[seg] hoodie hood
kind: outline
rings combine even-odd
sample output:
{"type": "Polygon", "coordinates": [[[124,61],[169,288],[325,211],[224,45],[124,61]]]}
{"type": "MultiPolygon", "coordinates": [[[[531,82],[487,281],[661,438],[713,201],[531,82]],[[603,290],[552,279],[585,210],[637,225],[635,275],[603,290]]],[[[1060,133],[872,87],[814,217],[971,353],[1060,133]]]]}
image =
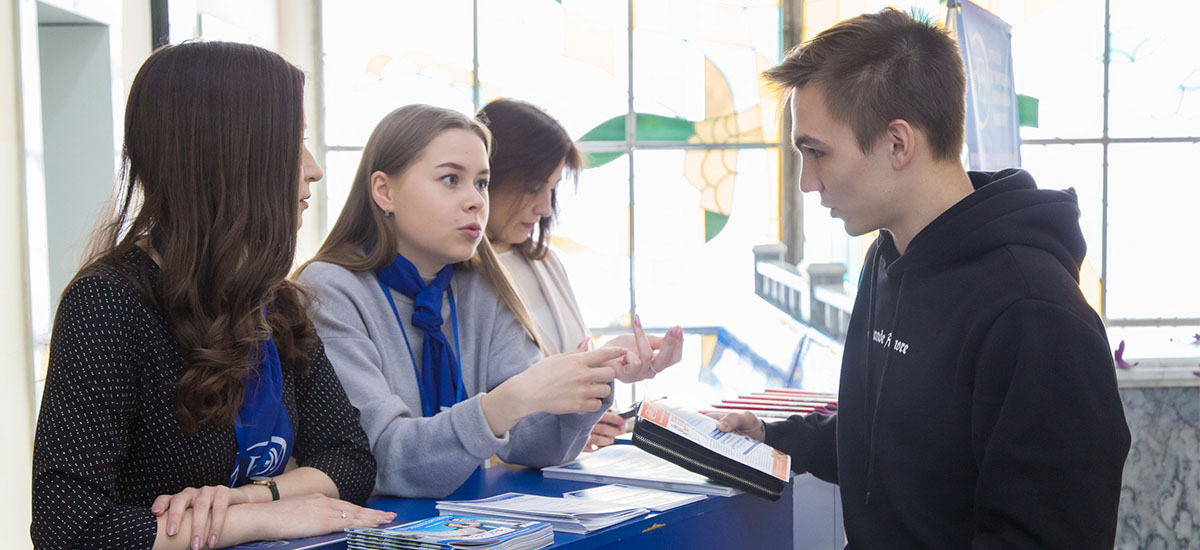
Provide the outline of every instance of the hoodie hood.
{"type": "MultiPolygon", "coordinates": [[[[1039,190],[1031,175],[1022,169],[1007,169],[999,172],[968,172],[975,191],[950,208],[918,233],[904,254],[888,267],[889,274],[898,274],[915,267],[965,262],[1004,246],[1028,246],[1049,252],[1078,282],[1079,270],[1086,253],[1086,246],[1079,224],[1080,211],[1074,190],[1039,190]]],[[[887,243],[891,243],[890,236],[883,232],[887,243]]]]}

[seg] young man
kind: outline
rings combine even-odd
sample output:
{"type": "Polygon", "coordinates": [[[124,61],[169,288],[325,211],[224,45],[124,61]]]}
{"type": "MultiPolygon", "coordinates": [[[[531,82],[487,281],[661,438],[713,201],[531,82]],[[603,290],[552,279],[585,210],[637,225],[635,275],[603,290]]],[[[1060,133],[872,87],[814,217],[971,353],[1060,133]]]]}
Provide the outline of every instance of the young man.
{"type": "Polygon", "coordinates": [[[794,50],[765,76],[790,94],[794,144],[802,155],[801,190],[815,193],[853,236],[881,230],[865,259],[845,347],[837,416],[798,416],[768,426],[749,413],[725,416],[720,425],[763,441],[792,455],[794,469],[840,485],[849,548],[1113,548],[1123,465],[1130,443],[1104,326],[1078,289],[1078,271],[1085,252],[1074,191],[1039,190],[1027,172],[966,173],[959,161],[964,129],[965,71],[955,42],[944,32],[892,9],[845,20],[794,50]]]}

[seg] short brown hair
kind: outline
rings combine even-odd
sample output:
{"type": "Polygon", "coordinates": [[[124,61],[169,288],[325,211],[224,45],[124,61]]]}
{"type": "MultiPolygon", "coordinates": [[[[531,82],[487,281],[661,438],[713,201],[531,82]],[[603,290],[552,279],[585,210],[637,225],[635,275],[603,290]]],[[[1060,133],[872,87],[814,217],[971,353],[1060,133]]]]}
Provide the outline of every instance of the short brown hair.
{"type": "MultiPolygon", "coordinates": [[[[582,155],[561,124],[540,108],[526,102],[502,98],[488,103],[477,113],[477,118],[489,127],[495,140],[491,158],[491,192],[503,192],[516,185],[524,185],[527,191],[536,192],[545,184],[560,163],[564,164],[568,177],[576,178],[582,167],[582,155]]],[[[556,191],[551,194],[551,215],[540,220],[536,240],[531,237],[517,247],[528,257],[539,260],[545,257],[550,228],[557,213],[556,191]]]]}
{"type": "Polygon", "coordinates": [[[797,88],[812,84],[822,88],[830,115],[850,125],[864,155],[892,120],[902,119],[927,134],[935,158],[941,160],[959,159],[965,133],[965,73],[963,61],[956,42],[945,30],[917,20],[893,8],[886,8],[876,13],[864,14],[838,23],[806,43],[793,48],[779,65],[764,72],[764,77],[790,94],[797,88]]]}

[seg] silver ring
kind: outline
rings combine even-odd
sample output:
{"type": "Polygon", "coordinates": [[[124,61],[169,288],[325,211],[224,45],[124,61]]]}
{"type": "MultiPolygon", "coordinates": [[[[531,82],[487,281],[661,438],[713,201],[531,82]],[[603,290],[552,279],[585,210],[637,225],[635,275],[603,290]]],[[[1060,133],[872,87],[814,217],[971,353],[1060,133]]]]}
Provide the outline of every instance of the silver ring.
{"type": "Polygon", "coordinates": [[[649,368],[653,373],[658,374],[662,372],[660,371],[655,369],[652,362],[648,363],[649,368]]]}
{"type": "Polygon", "coordinates": [[[346,519],[347,517],[347,515],[344,511],[343,513],[342,511],[341,516],[342,519],[346,519]]]}

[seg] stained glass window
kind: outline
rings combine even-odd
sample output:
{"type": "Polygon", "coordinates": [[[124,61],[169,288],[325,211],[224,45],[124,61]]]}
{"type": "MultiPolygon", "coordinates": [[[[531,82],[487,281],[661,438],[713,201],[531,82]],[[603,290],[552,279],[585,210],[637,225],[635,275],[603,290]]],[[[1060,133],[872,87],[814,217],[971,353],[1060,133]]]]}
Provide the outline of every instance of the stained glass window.
{"type": "Polygon", "coordinates": [[[764,88],[760,73],[781,59],[781,25],[779,0],[604,0],[456,0],[423,4],[359,1],[323,3],[327,226],[338,216],[368,132],[384,113],[407,103],[424,102],[470,112],[494,98],[507,97],[535,103],[561,122],[585,152],[589,165],[574,187],[568,181],[559,187],[560,212],[552,240],[572,277],[586,322],[595,328],[628,325],[632,311],[644,303],[647,324],[712,322],[720,307],[711,307],[722,293],[738,287],[753,292],[753,246],[779,240],[779,112],[774,93],[764,88]],[[627,140],[626,120],[636,121],[632,140],[627,140]]]}

